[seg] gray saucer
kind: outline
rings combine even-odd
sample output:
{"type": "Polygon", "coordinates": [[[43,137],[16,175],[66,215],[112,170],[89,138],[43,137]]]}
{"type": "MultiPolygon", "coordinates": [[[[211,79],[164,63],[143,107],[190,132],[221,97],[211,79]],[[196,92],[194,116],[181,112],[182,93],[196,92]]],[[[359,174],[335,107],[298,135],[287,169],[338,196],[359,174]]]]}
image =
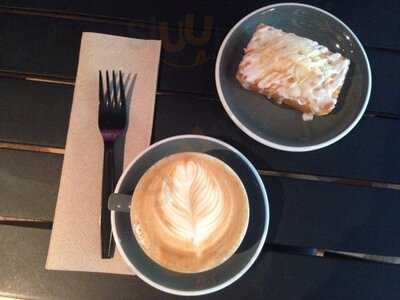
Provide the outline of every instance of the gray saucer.
{"type": "Polygon", "coordinates": [[[309,151],[325,147],[337,141],[344,136],[357,124],[365,110],[369,99],[371,87],[371,72],[367,56],[361,44],[353,32],[342,22],[332,15],[318,8],[306,5],[293,3],[284,3],[264,7],[250,14],[237,23],[228,34],[221,46],[217,59],[215,72],[217,88],[221,102],[231,119],[247,134],[259,142],[274,148],[289,151],[309,151]],[[263,96],[257,93],[245,90],[235,78],[235,73],[243,55],[243,51],[259,23],[264,23],[316,41],[328,47],[331,51],[340,53],[351,60],[350,69],[338,100],[338,105],[331,114],[321,117],[315,117],[313,121],[303,122],[301,113],[275,104],[268,100],[263,96]]]}
{"type": "MultiPolygon", "coordinates": [[[[236,149],[225,143],[213,138],[194,135],[184,135],[166,139],[154,144],[134,160],[123,173],[119,181],[115,193],[120,194],[132,194],[137,183],[146,170],[159,160],[171,154],[187,151],[205,153],[220,159],[229,165],[241,179],[248,195],[250,208],[250,217],[247,232],[239,248],[232,257],[216,268],[203,272],[190,274],[174,272],[163,268],[148,257],[138,244],[132,231],[129,212],[125,212],[127,203],[120,203],[124,209],[118,209],[118,197],[113,196],[110,200],[109,206],[114,209],[111,214],[113,232],[118,249],[128,266],[142,279],[154,287],[167,292],[180,295],[198,295],[207,294],[221,289],[231,284],[244,274],[254,262],[262,249],[266,238],[269,221],[269,206],[266,191],[259,175],[251,163],[236,149]]],[[[128,197],[121,197],[122,200],[128,197]]]]}

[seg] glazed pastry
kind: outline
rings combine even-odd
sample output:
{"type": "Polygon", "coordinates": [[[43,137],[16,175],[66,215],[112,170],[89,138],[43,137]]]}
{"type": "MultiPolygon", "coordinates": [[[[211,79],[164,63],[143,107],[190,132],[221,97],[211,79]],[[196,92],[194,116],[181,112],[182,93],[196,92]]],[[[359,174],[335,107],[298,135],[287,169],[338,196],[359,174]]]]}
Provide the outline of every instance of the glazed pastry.
{"type": "Polygon", "coordinates": [[[312,40],[298,36],[264,24],[259,24],[250,41],[244,51],[244,56],[238,67],[236,77],[244,88],[254,91],[266,96],[279,104],[284,104],[299,111],[303,112],[303,120],[312,120],[314,115],[321,116],[329,113],[334,109],[351,61],[338,53],[333,53],[323,46],[312,40]]]}

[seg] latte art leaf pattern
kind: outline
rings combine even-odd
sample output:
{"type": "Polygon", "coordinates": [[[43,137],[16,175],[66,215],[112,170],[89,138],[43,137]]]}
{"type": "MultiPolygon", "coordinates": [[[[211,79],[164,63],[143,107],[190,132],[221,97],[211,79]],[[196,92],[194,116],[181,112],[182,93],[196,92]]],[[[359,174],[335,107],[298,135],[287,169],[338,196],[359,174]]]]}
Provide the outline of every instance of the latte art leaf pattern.
{"type": "Polygon", "coordinates": [[[150,167],[140,179],[133,193],[131,209],[131,222],[134,235],[141,248],[152,260],[168,270],[184,273],[193,273],[207,271],[223,263],[235,253],[244,237],[248,226],[249,218],[249,209],[247,193],[243,184],[233,169],[217,158],[207,154],[195,152],[181,152],[163,158],[150,167]]]}
{"type": "Polygon", "coordinates": [[[191,241],[194,247],[200,247],[202,242],[206,240],[215,230],[219,226],[223,219],[224,199],[218,182],[215,177],[199,164],[193,161],[187,161],[176,166],[168,179],[163,182],[161,193],[159,199],[162,212],[165,216],[162,219],[163,225],[167,232],[173,236],[184,240],[191,241]]]}

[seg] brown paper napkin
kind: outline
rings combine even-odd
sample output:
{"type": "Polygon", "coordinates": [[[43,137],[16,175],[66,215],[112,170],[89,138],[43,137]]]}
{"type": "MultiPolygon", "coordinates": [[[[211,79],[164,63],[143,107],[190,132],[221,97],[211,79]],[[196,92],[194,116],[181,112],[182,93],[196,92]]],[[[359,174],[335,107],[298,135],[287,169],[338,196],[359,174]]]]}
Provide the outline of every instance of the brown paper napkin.
{"type": "Polygon", "coordinates": [[[103,158],[103,141],[98,128],[98,70],[122,70],[125,78],[132,87],[131,92],[129,111],[129,123],[125,140],[124,166],[126,166],[135,156],[149,145],[151,137],[155,99],[155,95],[161,42],[152,40],[141,40],[94,33],[83,33],[79,59],[79,64],[74,93],[62,173],[53,227],[46,266],[47,269],[116,273],[123,274],[132,274],[123,261],[116,249],[114,259],[104,260],[100,259],[100,219],[101,185],[103,158]]]}

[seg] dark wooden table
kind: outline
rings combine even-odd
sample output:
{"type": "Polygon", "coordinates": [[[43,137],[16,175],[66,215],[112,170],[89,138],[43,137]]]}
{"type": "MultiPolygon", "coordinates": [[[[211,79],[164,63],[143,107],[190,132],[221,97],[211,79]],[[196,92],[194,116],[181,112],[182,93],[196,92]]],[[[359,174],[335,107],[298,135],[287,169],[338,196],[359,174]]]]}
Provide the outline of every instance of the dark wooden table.
{"type": "Polygon", "coordinates": [[[212,1],[126,1],[118,5],[111,1],[100,3],[96,1],[0,1],[0,297],[40,299],[163,299],[176,298],[151,288],[136,277],[44,270],[62,163],[82,31],[92,31],[141,38],[161,38],[163,42],[153,136],[152,141],[183,133],[199,133],[220,138],[239,148],[258,168],[268,189],[272,214],[267,244],[259,259],[246,275],[230,287],[212,295],[206,299],[400,299],[400,266],[326,256],[321,248],[382,255],[400,256],[400,50],[400,5],[397,0],[365,1],[306,1],[333,13],[350,26],[363,42],[370,60],[373,74],[373,90],[367,112],[355,129],[339,142],[322,150],[306,153],[288,153],[271,149],[255,142],[241,132],[228,118],[217,98],[213,74],[216,52],[227,30],[246,13],[270,3],[261,0],[241,1],[228,0],[212,1]]]}

